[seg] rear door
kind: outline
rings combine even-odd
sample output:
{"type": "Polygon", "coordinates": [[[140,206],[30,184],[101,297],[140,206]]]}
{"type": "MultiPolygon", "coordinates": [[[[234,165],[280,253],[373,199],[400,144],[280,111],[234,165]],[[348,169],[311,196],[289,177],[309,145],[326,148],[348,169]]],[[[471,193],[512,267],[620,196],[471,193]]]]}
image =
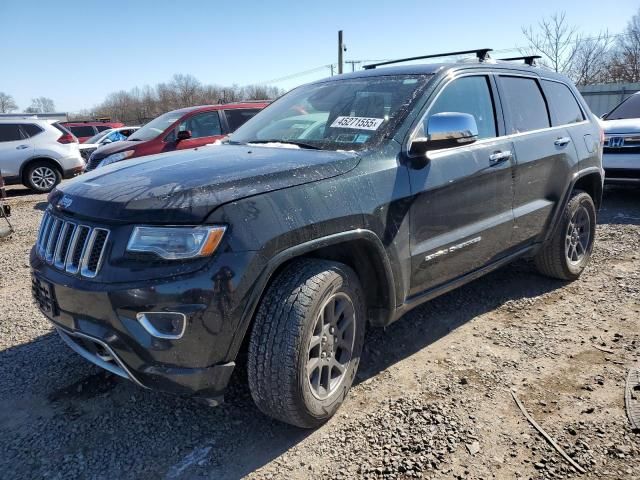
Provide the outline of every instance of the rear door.
{"type": "Polygon", "coordinates": [[[191,115],[181,122],[178,127],[178,131],[182,131],[186,130],[191,132],[191,138],[180,141],[176,144],[176,149],[187,149],[202,146],[211,143],[223,137],[221,121],[218,110],[203,112],[191,115]]]}
{"type": "Polygon", "coordinates": [[[32,156],[33,151],[33,147],[32,143],[21,130],[19,124],[15,123],[0,123],[0,171],[3,177],[14,177],[19,176],[21,165],[32,156]]]}
{"type": "Polygon", "coordinates": [[[415,295],[479,268],[503,256],[510,246],[513,224],[512,202],[513,196],[513,146],[511,140],[504,136],[504,129],[493,80],[490,75],[474,75],[458,77],[445,85],[433,101],[414,136],[424,136],[424,129],[431,115],[444,112],[459,112],[473,115],[478,126],[478,140],[470,145],[432,151],[428,153],[429,163],[422,168],[409,168],[413,200],[410,209],[412,274],[410,295],[415,295]]]}
{"type": "Polygon", "coordinates": [[[505,114],[507,130],[513,140],[516,156],[514,186],[514,208],[515,223],[512,240],[513,245],[524,245],[539,240],[565,190],[570,166],[576,162],[577,155],[572,137],[565,126],[552,127],[550,112],[538,78],[530,75],[498,75],[499,91],[505,114]]]}

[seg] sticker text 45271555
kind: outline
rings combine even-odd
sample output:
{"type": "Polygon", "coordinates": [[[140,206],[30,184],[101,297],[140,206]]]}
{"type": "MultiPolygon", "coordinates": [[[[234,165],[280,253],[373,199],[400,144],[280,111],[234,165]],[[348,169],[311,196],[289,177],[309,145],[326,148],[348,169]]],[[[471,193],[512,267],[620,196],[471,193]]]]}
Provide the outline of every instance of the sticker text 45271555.
{"type": "Polygon", "coordinates": [[[377,130],[384,120],[384,119],[379,118],[357,117],[347,116],[338,116],[331,125],[332,128],[345,128],[367,130],[377,130]]]}

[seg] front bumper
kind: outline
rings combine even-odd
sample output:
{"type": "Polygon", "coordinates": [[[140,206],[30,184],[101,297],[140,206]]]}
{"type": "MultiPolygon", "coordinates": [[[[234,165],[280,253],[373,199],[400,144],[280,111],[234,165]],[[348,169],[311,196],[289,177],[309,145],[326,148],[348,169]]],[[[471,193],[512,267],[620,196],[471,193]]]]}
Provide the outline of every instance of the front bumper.
{"type": "Polygon", "coordinates": [[[603,166],[605,170],[605,181],[609,183],[640,183],[640,153],[607,153],[606,150],[603,156],[603,166]]]}
{"type": "Polygon", "coordinates": [[[217,400],[221,399],[235,365],[235,352],[231,347],[242,321],[246,295],[251,294],[250,289],[234,284],[230,272],[238,272],[255,258],[251,253],[236,254],[230,253],[222,254],[209,266],[194,272],[168,279],[139,281],[134,284],[96,282],[63,273],[45,262],[32,250],[30,261],[32,269],[34,299],[68,345],[87,360],[141,386],[174,394],[195,396],[217,400]],[[178,339],[155,338],[137,319],[137,312],[183,312],[187,323],[184,335],[178,339]]]}

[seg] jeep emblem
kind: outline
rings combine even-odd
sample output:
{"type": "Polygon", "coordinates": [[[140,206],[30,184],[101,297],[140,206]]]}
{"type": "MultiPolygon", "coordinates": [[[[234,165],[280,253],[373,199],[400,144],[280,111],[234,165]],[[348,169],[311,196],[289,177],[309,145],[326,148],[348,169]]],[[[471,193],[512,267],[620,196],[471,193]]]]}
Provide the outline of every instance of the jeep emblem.
{"type": "Polygon", "coordinates": [[[58,203],[57,206],[61,209],[66,209],[70,207],[73,201],[71,197],[64,195],[58,203]]]}

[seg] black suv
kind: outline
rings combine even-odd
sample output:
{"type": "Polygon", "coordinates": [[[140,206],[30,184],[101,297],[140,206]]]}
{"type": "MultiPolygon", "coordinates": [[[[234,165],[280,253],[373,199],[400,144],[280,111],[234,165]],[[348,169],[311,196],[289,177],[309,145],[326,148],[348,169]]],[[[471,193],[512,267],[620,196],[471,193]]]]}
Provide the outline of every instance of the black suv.
{"type": "Polygon", "coordinates": [[[220,402],[239,353],[246,350],[249,387],[256,403],[264,413],[301,427],[314,427],[331,418],[345,398],[358,368],[366,326],[386,327],[412,308],[520,257],[532,257],[542,274],[565,280],[577,279],[590,259],[603,183],[602,132],[579,93],[564,76],[524,63],[494,61],[481,49],[473,62],[374,67],[295,88],[244,124],[223,144],[145,157],[100,169],[62,185],[52,193],[30,259],[35,300],[69,346],[90,361],[143,387],[207,399],[211,405],[220,402]]]}

